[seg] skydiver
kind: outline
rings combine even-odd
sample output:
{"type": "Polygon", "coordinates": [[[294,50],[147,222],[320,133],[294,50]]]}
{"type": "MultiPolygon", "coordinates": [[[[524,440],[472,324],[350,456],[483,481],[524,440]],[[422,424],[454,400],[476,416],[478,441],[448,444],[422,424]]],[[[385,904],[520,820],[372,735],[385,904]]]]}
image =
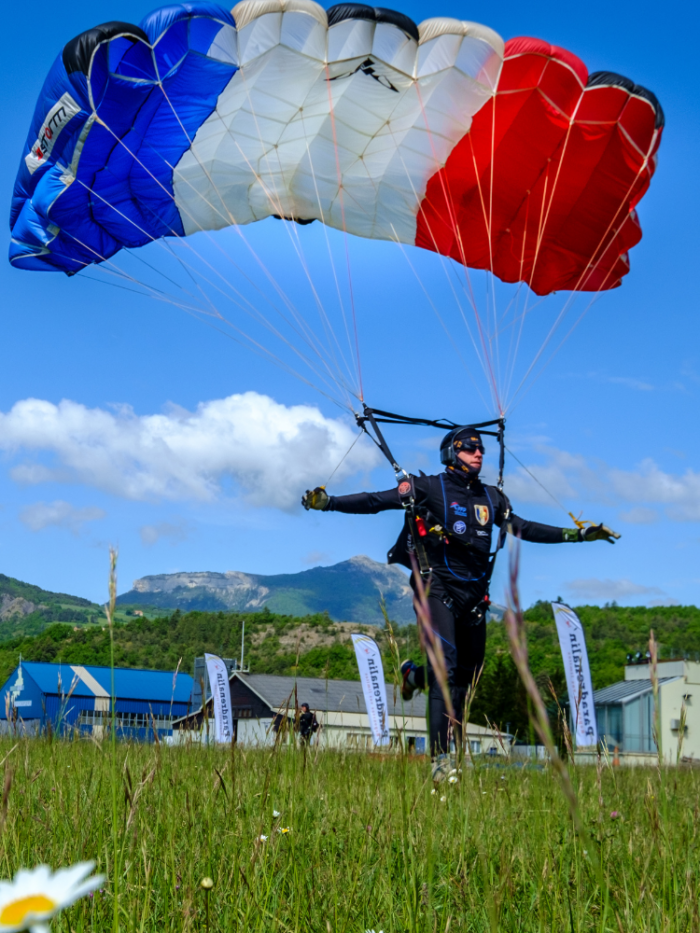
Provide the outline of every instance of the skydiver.
{"type": "MultiPolygon", "coordinates": [[[[305,492],[301,504],[307,509],[355,514],[369,514],[405,508],[406,495],[412,496],[423,536],[416,539],[415,524],[407,511],[404,527],[394,547],[388,553],[388,563],[399,563],[413,570],[411,556],[420,546],[430,568],[428,598],[432,629],[441,642],[455,717],[454,728],[456,748],[462,749],[462,717],[467,691],[481,670],[485,655],[488,592],[492,568],[491,541],[494,525],[501,529],[499,545],[507,532],[533,543],[566,543],[602,540],[612,543],[621,536],[602,524],[580,528],[563,528],[528,521],[514,514],[507,496],[495,486],[483,484],[479,476],[483,462],[484,449],[481,434],[472,426],[459,426],[442,439],[439,456],[446,470],[438,475],[411,476],[392,490],[330,497],[323,486],[305,492]]],[[[444,697],[430,664],[425,669],[406,659],[402,665],[402,697],[408,702],[416,691],[428,689],[431,753],[434,782],[442,781],[450,768],[448,737],[449,720],[444,697]]],[[[409,583],[416,592],[415,570],[409,583]]]]}

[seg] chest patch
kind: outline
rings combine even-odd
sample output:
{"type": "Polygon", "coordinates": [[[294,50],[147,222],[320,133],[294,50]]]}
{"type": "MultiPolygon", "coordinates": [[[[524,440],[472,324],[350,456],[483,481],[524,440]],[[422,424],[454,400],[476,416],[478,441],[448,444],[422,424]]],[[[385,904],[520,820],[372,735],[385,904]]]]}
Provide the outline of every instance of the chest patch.
{"type": "Polygon", "coordinates": [[[480,525],[484,526],[488,523],[489,519],[489,511],[488,506],[482,505],[474,505],[475,513],[476,518],[480,525]]]}
{"type": "Polygon", "coordinates": [[[457,515],[466,516],[467,514],[467,510],[466,506],[461,505],[457,502],[451,502],[450,507],[457,515]]]}
{"type": "Polygon", "coordinates": [[[466,530],[466,525],[462,520],[456,521],[453,525],[453,531],[457,534],[463,534],[466,530]]]}

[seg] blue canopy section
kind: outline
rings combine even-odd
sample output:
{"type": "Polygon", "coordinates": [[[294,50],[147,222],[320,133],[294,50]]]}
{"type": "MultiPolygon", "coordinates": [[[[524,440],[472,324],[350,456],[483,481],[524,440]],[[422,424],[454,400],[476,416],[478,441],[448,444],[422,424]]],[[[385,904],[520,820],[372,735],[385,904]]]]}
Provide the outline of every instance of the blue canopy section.
{"type": "Polygon", "coordinates": [[[206,0],[193,0],[159,9],[137,25],[119,22],[105,23],[69,41],[49,73],[37,104],[15,185],[11,213],[10,261],[18,268],[76,273],[89,264],[106,260],[124,246],[138,247],[163,236],[181,236],[184,231],[173,193],[173,169],[189,147],[199,127],[213,111],[219,96],[238,68],[229,50],[236,45],[222,40],[221,33],[236,28],[230,12],[206,0]]]}

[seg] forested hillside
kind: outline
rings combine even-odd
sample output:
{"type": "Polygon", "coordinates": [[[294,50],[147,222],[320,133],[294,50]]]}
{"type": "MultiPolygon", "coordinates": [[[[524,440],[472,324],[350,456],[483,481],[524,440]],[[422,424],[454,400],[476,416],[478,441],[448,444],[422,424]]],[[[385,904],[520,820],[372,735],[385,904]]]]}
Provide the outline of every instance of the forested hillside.
{"type": "MultiPolygon", "coordinates": [[[[194,658],[208,651],[227,657],[240,657],[242,624],[245,619],[245,660],[253,672],[336,678],[358,679],[350,633],[362,628],[352,623],[333,623],[325,613],[298,618],[264,611],[250,614],[189,612],[177,612],[157,619],[137,618],[114,627],[116,665],[172,670],[192,671],[194,658]]],[[[576,608],[585,627],[594,687],[600,688],[622,678],[627,652],[646,651],[650,628],[654,629],[663,658],[684,654],[695,657],[700,653],[700,609],[695,607],[627,608],[612,605],[601,608],[586,606],[576,608]]],[[[0,683],[16,665],[20,652],[25,660],[110,665],[109,631],[101,624],[79,628],[54,624],[38,636],[17,638],[0,646],[0,683]]],[[[484,714],[501,725],[523,733],[527,722],[526,703],[509,653],[505,628],[500,622],[490,622],[487,629],[487,660],[472,711],[472,720],[483,722],[484,714]]],[[[526,612],[531,666],[545,695],[550,699],[549,680],[560,697],[565,694],[564,676],[552,611],[549,603],[538,603],[526,612]]],[[[399,661],[408,656],[421,660],[416,627],[412,625],[395,629],[399,661]]],[[[381,644],[388,681],[394,678],[395,665],[386,628],[363,627],[381,644]]]]}
{"type": "MultiPolygon", "coordinates": [[[[104,622],[104,612],[102,607],[84,598],[48,591],[34,585],[0,574],[0,643],[15,640],[21,637],[37,635],[53,624],[64,623],[72,628],[100,624],[104,622]]],[[[118,609],[117,617],[124,622],[130,613],[118,609]]]]}

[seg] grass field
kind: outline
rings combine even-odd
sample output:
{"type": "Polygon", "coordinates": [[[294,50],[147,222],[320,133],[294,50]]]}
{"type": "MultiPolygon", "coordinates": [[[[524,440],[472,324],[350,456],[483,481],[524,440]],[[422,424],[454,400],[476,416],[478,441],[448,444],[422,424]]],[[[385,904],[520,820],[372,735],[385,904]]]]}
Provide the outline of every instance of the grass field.
{"type": "Polygon", "coordinates": [[[588,840],[576,833],[556,776],[548,769],[479,766],[464,770],[459,783],[431,793],[428,762],[418,758],[289,749],[246,750],[223,748],[112,745],[108,742],[3,739],[0,745],[4,781],[0,877],[11,877],[19,867],[45,862],[55,867],[92,858],[109,878],[102,889],[56,918],[53,933],[115,930],[115,897],[120,931],[162,933],[207,930],[202,877],[211,875],[210,931],[313,931],[317,933],[488,931],[700,931],[698,900],[700,772],[689,770],[575,768],[572,775],[588,840]],[[599,851],[602,871],[596,874],[594,852],[599,851]]]}

